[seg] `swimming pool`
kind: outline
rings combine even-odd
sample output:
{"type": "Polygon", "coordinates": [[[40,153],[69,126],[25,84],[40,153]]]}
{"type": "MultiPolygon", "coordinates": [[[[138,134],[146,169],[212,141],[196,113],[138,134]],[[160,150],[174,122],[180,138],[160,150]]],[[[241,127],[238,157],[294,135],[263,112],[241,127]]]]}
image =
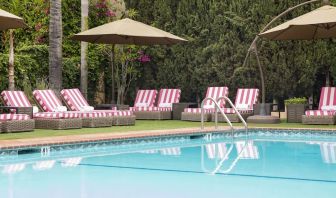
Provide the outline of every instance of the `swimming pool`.
{"type": "Polygon", "coordinates": [[[254,198],[273,197],[318,197],[322,198],[335,197],[336,189],[336,134],[325,131],[316,132],[292,130],[250,130],[247,138],[243,132],[238,132],[233,139],[229,134],[216,134],[205,136],[185,136],[104,142],[57,146],[19,150],[0,150],[0,198],[46,197],[81,198],[130,197],[135,198],[164,197],[181,197],[185,198],[214,197],[254,198]]]}

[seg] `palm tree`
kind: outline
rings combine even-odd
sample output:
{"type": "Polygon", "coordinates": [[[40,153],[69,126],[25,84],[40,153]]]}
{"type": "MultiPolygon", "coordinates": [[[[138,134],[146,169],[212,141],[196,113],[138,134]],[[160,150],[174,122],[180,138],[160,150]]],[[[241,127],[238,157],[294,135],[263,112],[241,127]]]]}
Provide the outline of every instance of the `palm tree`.
{"type": "Polygon", "coordinates": [[[62,19],[61,4],[61,0],[50,0],[50,11],[49,34],[49,84],[50,88],[58,92],[61,90],[62,84],[62,19]]]}
{"type": "Polygon", "coordinates": [[[9,75],[8,78],[9,85],[8,88],[9,90],[14,91],[15,89],[14,69],[14,39],[13,30],[9,30],[9,41],[10,45],[9,52],[9,57],[8,74],[9,75]]]}
{"type": "MultiPolygon", "coordinates": [[[[81,91],[83,94],[86,99],[87,97],[88,77],[87,55],[88,51],[88,43],[86,42],[81,42],[81,70],[80,85],[81,91]]],[[[88,3],[89,5],[88,0],[81,0],[81,31],[84,31],[88,29],[88,12],[89,8],[88,3]]]]}

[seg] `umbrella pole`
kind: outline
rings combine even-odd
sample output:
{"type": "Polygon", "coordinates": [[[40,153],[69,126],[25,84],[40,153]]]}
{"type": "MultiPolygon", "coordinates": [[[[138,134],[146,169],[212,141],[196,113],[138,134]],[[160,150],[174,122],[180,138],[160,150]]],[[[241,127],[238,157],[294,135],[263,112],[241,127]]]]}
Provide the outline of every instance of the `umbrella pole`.
{"type": "Polygon", "coordinates": [[[264,76],[261,64],[257,50],[257,42],[259,39],[260,38],[259,35],[260,34],[267,30],[272,24],[283,16],[296,9],[305,5],[314,3],[318,2],[322,2],[325,6],[326,5],[330,4],[330,0],[312,0],[305,2],[289,8],[285,11],[280,14],[271,20],[261,31],[254,39],[249,48],[244,60],[243,67],[245,67],[247,63],[247,61],[251,52],[254,52],[256,56],[258,66],[260,74],[261,80],[262,97],[262,101],[260,107],[260,115],[264,115],[266,114],[265,105],[265,87],[264,76]]]}

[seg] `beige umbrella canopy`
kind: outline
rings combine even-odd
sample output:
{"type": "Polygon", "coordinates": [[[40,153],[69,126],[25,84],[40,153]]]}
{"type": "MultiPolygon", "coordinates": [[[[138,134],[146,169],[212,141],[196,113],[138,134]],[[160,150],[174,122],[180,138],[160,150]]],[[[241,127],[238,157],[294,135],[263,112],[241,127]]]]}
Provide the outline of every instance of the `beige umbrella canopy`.
{"type": "Polygon", "coordinates": [[[125,19],[119,20],[99,26],[83,32],[76,34],[72,37],[73,40],[84,41],[93,43],[116,44],[132,44],[141,45],[170,44],[174,44],[186,41],[188,41],[184,39],[179,37],[172,34],[146,24],[126,18],[125,19]]]}
{"type": "Polygon", "coordinates": [[[336,7],[326,5],[310,12],[293,19],[273,28],[260,34],[259,36],[267,38],[273,40],[310,40],[328,38],[332,38],[336,37],[336,7]]]}
{"type": "Polygon", "coordinates": [[[0,10],[0,30],[14,29],[19,28],[23,28],[28,26],[24,23],[23,19],[17,16],[5,11],[1,9],[0,10]]]}

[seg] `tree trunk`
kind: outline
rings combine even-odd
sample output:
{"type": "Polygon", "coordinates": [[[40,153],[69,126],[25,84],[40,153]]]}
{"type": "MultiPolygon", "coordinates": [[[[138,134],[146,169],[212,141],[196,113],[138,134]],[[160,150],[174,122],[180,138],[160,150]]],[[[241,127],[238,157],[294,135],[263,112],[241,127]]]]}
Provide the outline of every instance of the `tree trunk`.
{"type": "MultiPolygon", "coordinates": [[[[80,87],[81,91],[84,97],[87,99],[88,77],[88,66],[87,59],[88,47],[88,43],[86,42],[81,42],[81,68],[80,87]]],[[[84,31],[88,29],[88,11],[89,7],[88,4],[88,0],[81,0],[81,31],[84,31]]]]}
{"type": "Polygon", "coordinates": [[[110,57],[111,73],[111,103],[114,104],[115,102],[115,74],[114,69],[115,65],[114,67],[115,59],[115,46],[113,43],[112,48],[110,53],[110,57]]]}
{"type": "Polygon", "coordinates": [[[8,75],[9,84],[8,88],[10,91],[14,91],[15,90],[15,86],[14,71],[14,39],[13,30],[9,30],[10,39],[9,40],[10,45],[9,52],[9,60],[8,75]]]}
{"type": "Polygon", "coordinates": [[[50,3],[50,11],[49,34],[49,84],[50,88],[58,92],[61,90],[62,86],[62,17],[61,4],[61,0],[51,0],[50,3]]]}

